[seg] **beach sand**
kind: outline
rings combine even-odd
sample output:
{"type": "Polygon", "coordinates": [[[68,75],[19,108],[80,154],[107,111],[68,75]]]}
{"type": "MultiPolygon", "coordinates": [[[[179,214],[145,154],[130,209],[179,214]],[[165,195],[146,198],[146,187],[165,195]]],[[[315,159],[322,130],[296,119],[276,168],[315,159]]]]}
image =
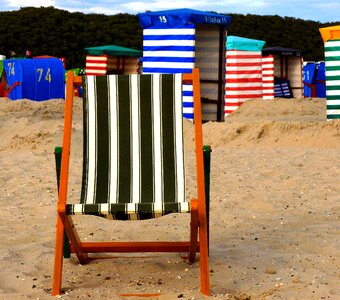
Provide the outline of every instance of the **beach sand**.
{"type": "MultiPolygon", "coordinates": [[[[253,99],[245,103],[223,123],[208,122],[203,126],[204,143],[212,145],[210,224],[210,269],[212,299],[340,299],[340,244],[339,240],[340,158],[340,120],[326,121],[325,99],[278,99],[267,101],[253,99]]],[[[53,148],[62,143],[63,113],[63,100],[57,99],[39,103],[27,100],[13,101],[1,97],[0,102],[0,283],[0,299],[51,299],[51,291],[55,234],[57,191],[53,148]]],[[[132,254],[127,258],[120,255],[113,259],[95,260],[81,267],[75,257],[64,261],[61,299],[120,299],[120,293],[162,293],[157,299],[207,299],[199,293],[199,262],[190,265],[181,258],[181,254],[132,254]]],[[[74,218],[84,240],[138,240],[142,234],[146,240],[187,240],[189,232],[189,214],[177,215],[139,222],[112,221],[90,216],[74,218]]],[[[82,106],[80,98],[75,98],[69,191],[70,202],[76,202],[79,196],[81,181],[82,127],[82,106]]],[[[192,152],[186,156],[188,196],[194,196],[194,157],[192,152]]],[[[186,150],[193,150],[193,125],[185,121],[186,150]]]]}

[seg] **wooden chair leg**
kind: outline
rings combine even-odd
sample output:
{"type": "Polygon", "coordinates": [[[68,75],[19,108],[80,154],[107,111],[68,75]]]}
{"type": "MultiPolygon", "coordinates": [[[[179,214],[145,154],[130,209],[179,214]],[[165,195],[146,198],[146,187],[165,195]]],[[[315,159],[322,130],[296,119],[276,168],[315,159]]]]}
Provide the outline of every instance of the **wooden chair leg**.
{"type": "Polygon", "coordinates": [[[81,265],[82,264],[86,264],[88,261],[88,255],[84,250],[81,244],[81,242],[79,236],[75,227],[72,220],[72,217],[70,216],[63,215],[64,220],[63,218],[66,233],[71,244],[75,250],[75,253],[81,265]]]}
{"type": "Polygon", "coordinates": [[[208,255],[208,244],[207,229],[207,225],[206,220],[200,220],[199,225],[199,237],[200,259],[200,263],[201,285],[201,290],[202,294],[210,296],[210,280],[209,276],[208,255]]]}
{"type": "Polygon", "coordinates": [[[190,241],[189,258],[189,262],[192,263],[195,261],[197,251],[198,239],[198,200],[191,200],[190,205],[191,220],[190,225],[190,241]]]}
{"type": "Polygon", "coordinates": [[[63,255],[64,239],[64,226],[60,216],[58,215],[57,219],[56,232],[55,252],[54,257],[54,269],[53,273],[52,292],[52,296],[60,295],[62,276],[63,255]]]}

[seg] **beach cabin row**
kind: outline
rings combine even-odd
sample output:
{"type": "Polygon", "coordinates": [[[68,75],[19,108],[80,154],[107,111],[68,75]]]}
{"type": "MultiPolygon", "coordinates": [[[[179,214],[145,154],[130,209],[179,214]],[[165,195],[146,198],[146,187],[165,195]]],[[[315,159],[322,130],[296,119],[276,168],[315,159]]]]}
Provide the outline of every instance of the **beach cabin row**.
{"type": "MultiPolygon", "coordinates": [[[[230,17],[222,15],[187,9],[142,13],[138,16],[143,30],[143,73],[188,73],[195,67],[200,68],[201,80],[202,116],[204,121],[221,121],[240,106],[245,101],[252,98],[272,99],[274,97],[301,97],[303,93],[302,70],[302,51],[293,49],[277,48],[263,49],[264,41],[232,36],[227,36],[227,28],[231,21],[230,17]]],[[[185,99],[183,105],[183,116],[188,119],[193,119],[193,103],[190,94],[190,87],[184,86],[185,99]]]]}
{"type": "MultiPolygon", "coordinates": [[[[202,115],[204,121],[221,121],[240,106],[244,101],[254,98],[272,99],[274,97],[298,97],[302,96],[303,85],[302,80],[302,59],[301,52],[297,53],[294,49],[272,48],[263,49],[264,41],[256,40],[233,36],[227,37],[227,27],[232,22],[229,16],[188,9],[177,9],[157,12],[148,12],[139,14],[140,23],[143,29],[143,52],[128,48],[113,45],[85,48],[86,58],[86,75],[96,75],[144,73],[187,73],[196,67],[200,69],[201,81],[202,115]]],[[[193,120],[192,86],[184,86],[183,114],[185,118],[193,120]]],[[[11,96],[17,99],[25,95],[14,91],[11,96]]]]}

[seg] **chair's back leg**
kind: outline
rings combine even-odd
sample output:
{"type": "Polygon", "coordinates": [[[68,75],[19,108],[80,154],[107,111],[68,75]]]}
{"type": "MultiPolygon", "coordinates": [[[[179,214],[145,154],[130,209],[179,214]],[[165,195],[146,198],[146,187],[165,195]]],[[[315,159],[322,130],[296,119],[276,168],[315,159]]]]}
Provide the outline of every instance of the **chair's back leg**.
{"type": "MultiPolygon", "coordinates": [[[[55,146],[55,153],[54,151],[55,157],[56,169],[57,183],[58,193],[59,195],[60,177],[61,166],[62,152],[62,147],[57,146],[56,148],[55,146]]],[[[63,254],[64,258],[70,258],[71,253],[70,248],[69,241],[68,237],[64,231],[64,241],[63,245],[64,249],[63,254]]]]}
{"type": "Polygon", "coordinates": [[[206,207],[207,227],[208,248],[208,255],[209,253],[209,236],[210,238],[209,231],[210,209],[210,175],[211,155],[211,146],[209,145],[204,145],[203,147],[204,161],[204,167],[205,187],[206,207]]]}

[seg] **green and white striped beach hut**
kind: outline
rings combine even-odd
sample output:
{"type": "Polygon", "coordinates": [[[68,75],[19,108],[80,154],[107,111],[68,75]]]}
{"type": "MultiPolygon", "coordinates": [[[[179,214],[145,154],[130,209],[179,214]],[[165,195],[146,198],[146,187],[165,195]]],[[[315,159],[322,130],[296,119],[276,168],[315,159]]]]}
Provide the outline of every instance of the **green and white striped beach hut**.
{"type": "Polygon", "coordinates": [[[327,120],[334,119],[340,119],[340,25],[319,29],[325,44],[325,55],[326,77],[326,94],[327,116],[327,120]]]}

